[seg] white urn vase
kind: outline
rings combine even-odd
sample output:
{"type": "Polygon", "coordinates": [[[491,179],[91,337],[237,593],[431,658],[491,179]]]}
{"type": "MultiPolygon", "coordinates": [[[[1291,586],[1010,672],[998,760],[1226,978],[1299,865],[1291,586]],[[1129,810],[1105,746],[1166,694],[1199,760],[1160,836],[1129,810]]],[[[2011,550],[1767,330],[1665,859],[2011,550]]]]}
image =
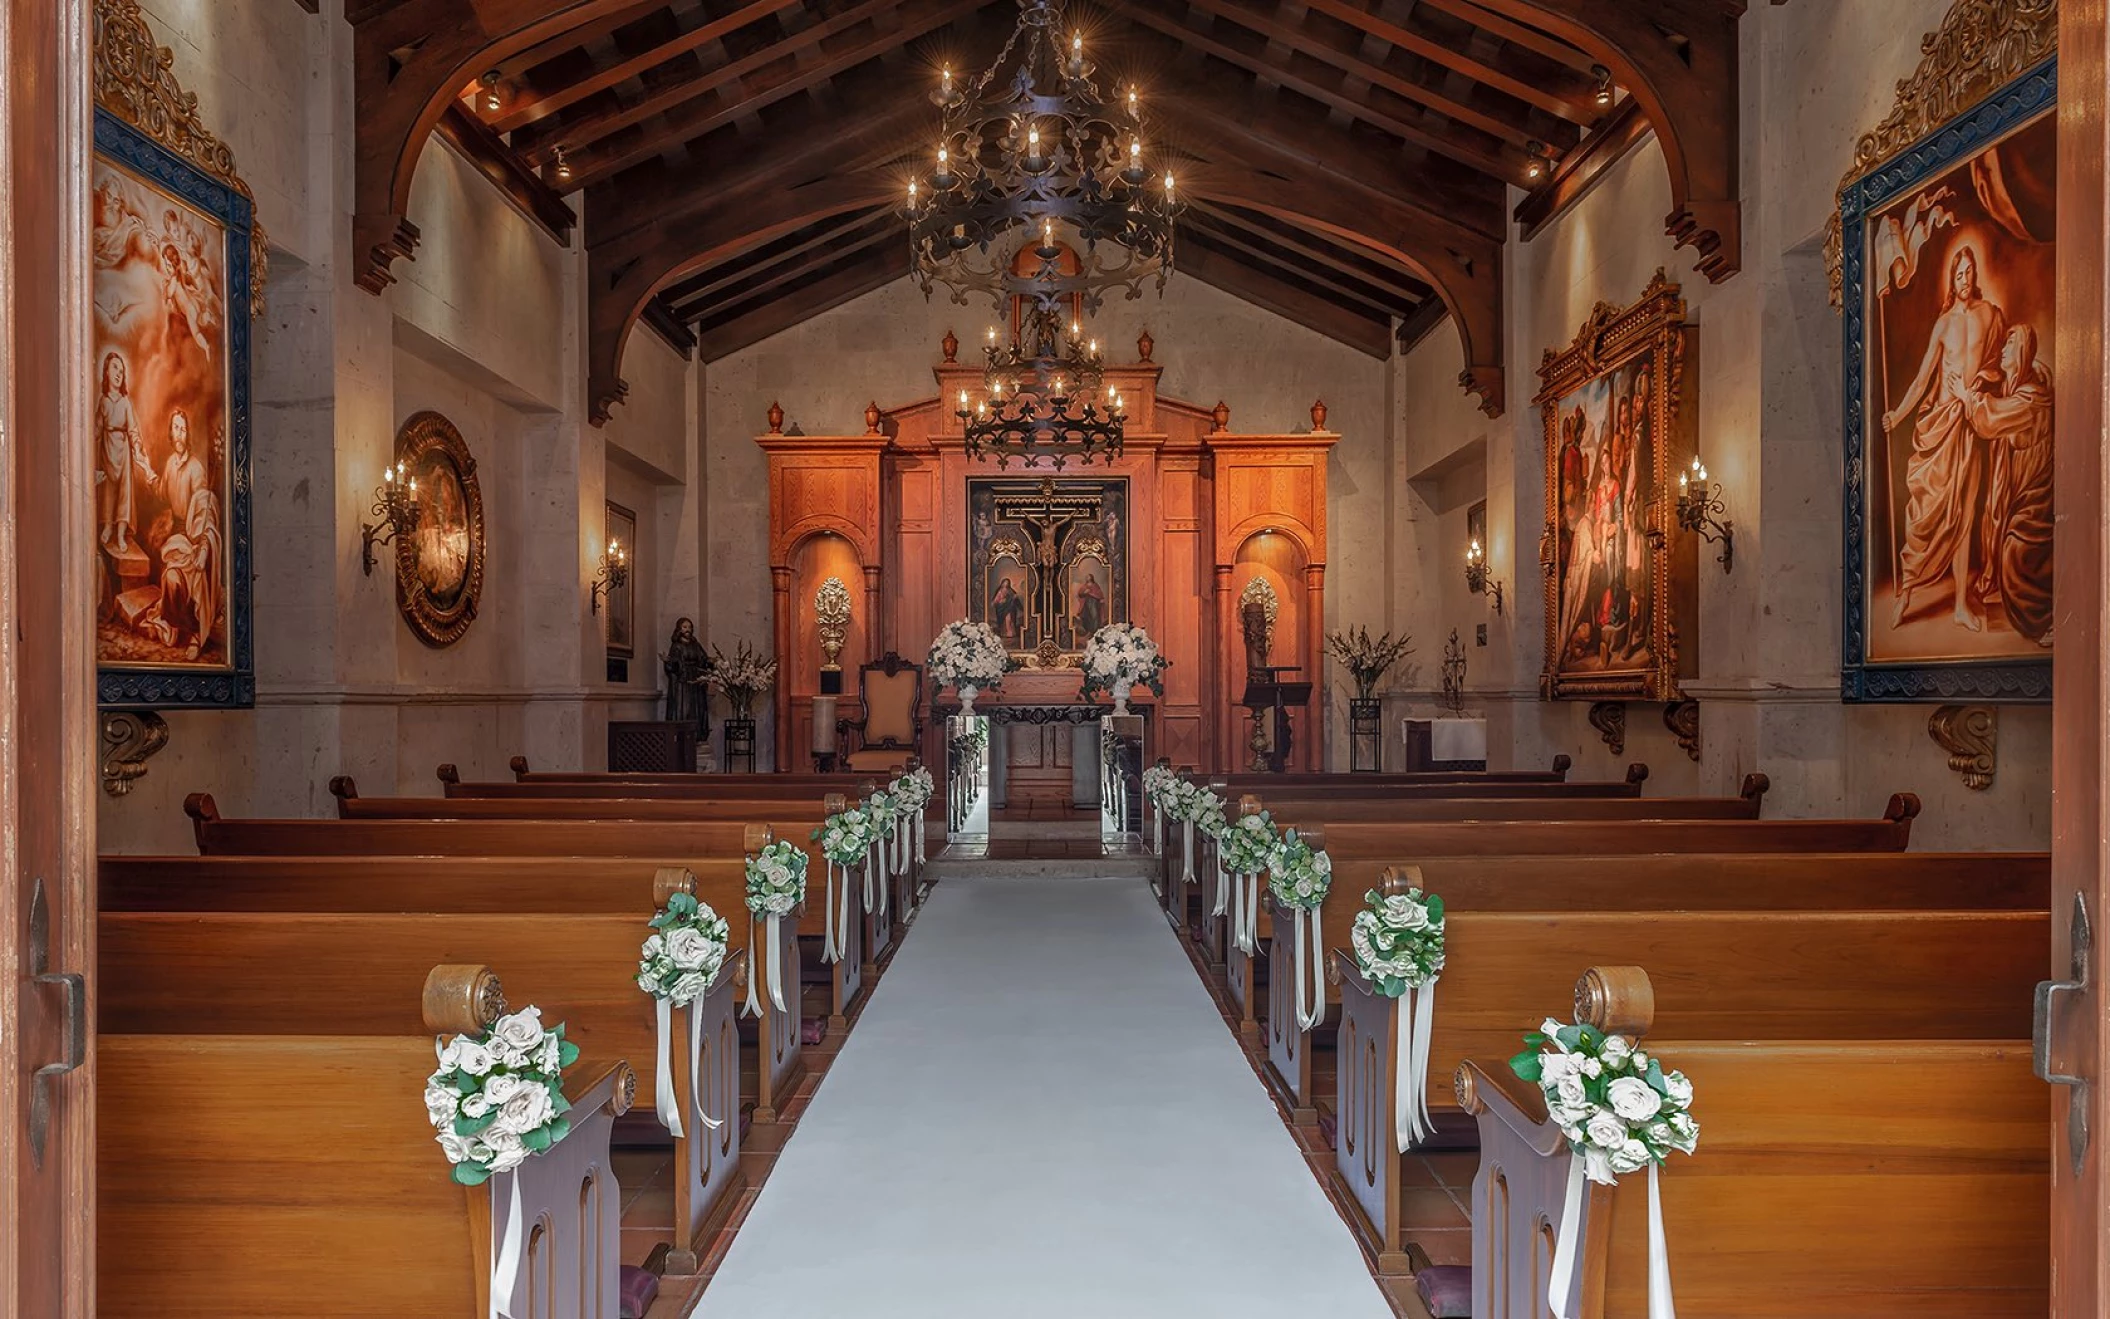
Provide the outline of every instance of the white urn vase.
{"type": "Polygon", "coordinates": [[[1112,694],[1112,713],[1117,716],[1129,715],[1129,698],[1133,683],[1118,675],[1114,682],[1112,694]]]}
{"type": "Polygon", "coordinates": [[[974,684],[964,683],[957,686],[957,692],[960,702],[960,716],[964,718],[974,716],[974,702],[979,690],[974,684]]]}

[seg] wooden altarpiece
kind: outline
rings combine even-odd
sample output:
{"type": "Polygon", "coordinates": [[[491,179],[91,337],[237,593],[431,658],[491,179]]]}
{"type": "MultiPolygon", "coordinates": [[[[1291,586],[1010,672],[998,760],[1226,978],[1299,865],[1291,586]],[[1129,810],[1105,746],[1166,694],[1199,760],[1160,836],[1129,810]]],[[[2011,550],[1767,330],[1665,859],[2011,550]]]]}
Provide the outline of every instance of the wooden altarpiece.
{"type": "MultiPolygon", "coordinates": [[[[1153,340],[1143,335],[1134,361],[1106,366],[1104,384],[1121,392],[1128,421],[1122,455],[1108,464],[1028,469],[969,459],[955,410],[960,392],[981,397],[982,366],[960,359],[957,340],[948,334],[934,369],[935,396],[889,408],[867,406],[863,435],[786,435],[782,407],[769,403],[770,430],[756,439],[769,457],[770,561],[781,679],[775,692],[778,766],[806,766],[822,658],[812,595],[830,575],[850,583],[855,601],[841,663],[846,670],[889,650],[919,661],[939,628],[987,607],[987,592],[972,600],[966,571],[976,530],[971,495],[993,478],[1056,476],[1122,482],[1113,519],[1093,533],[1119,545],[1121,580],[1109,586],[1108,620],[1140,623],[1172,662],[1161,698],[1139,691],[1135,705],[1148,708],[1150,754],[1205,769],[1242,769],[1249,754],[1247,714],[1234,703],[1245,688],[1247,656],[1236,615],[1236,598],[1256,577],[1265,579],[1281,601],[1271,663],[1323,680],[1323,588],[1327,551],[1327,454],[1340,437],[1325,429],[1324,403],[1312,406],[1310,432],[1246,435],[1230,431],[1228,411],[1161,396],[1153,340]]],[[[1026,666],[976,709],[1014,709],[1025,722],[1048,722],[1085,712],[1074,651],[1085,638],[1073,627],[1019,657],[1026,666]]],[[[1293,770],[1323,767],[1322,696],[1301,717],[1293,770]]],[[[942,745],[925,746],[926,763],[944,764],[942,745]]],[[[942,720],[931,720],[925,741],[941,737],[942,720]]]]}

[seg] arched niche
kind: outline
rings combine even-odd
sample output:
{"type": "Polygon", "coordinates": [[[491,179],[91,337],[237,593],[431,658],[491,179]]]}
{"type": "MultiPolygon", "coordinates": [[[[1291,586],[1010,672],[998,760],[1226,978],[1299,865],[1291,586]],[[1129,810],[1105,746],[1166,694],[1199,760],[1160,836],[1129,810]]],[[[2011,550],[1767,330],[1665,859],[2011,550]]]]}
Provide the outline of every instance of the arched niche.
{"type": "Polygon", "coordinates": [[[833,531],[815,531],[796,541],[788,556],[790,587],[785,605],[789,615],[780,631],[787,641],[779,660],[779,682],[783,694],[778,717],[785,720],[788,734],[786,756],[779,765],[803,769],[812,743],[811,699],[820,692],[823,654],[814,601],[820,586],[830,577],[840,578],[851,596],[851,615],[838,663],[844,672],[843,715],[854,715],[858,669],[870,655],[869,601],[864,562],[854,541],[833,531]]]}
{"type": "MultiPolygon", "coordinates": [[[[1225,658],[1222,688],[1234,704],[1243,693],[1247,678],[1247,653],[1243,632],[1242,601],[1254,581],[1264,581],[1276,600],[1276,612],[1268,661],[1272,668],[1299,670],[1285,680],[1318,682],[1320,676],[1313,644],[1315,614],[1309,584],[1312,554],[1301,536],[1291,527],[1270,525],[1248,533],[1237,545],[1231,560],[1221,653],[1225,658]]],[[[1292,764],[1301,768],[1317,768],[1315,756],[1319,741],[1318,701],[1297,715],[1292,764]]],[[[1245,768],[1246,740],[1250,733],[1242,707],[1228,710],[1231,721],[1226,742],[1237,768],[1245,768]]]]}

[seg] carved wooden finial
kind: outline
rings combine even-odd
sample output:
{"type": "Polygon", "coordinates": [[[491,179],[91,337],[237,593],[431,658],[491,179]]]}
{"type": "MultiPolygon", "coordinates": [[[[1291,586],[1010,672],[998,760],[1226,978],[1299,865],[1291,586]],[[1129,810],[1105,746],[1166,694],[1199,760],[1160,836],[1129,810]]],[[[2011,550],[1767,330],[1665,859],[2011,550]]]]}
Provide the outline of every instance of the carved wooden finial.
{"type": "Polygon", "coordinates": [[[957,353],[959,345],[959,341],[955,333],[949,328],[941,342],[944,362],[949,364],[957,362],[957,353]]]}
{"type": "Polygon", "coordinates": [[[422,992],[422,1013],[426,1028],[436,1034],[476,1034],[488,1029],[508,1009],[499,979],[489,966],[475,964],[440,964],[429,972],[422,992]]]}
{"type": "Polygon", "coordinates": [[[676,893],[694,895],[696,881],[693,871],[684,866],[667,866],[656,869],[654,880],[654,902],[656,907],[664,907],[671,896],[676,893]]]}
{"type": "Polygon", "coordinates": [[[1644,1036],[1653,1024],[1654,1004],[1652,983],[1644,970],[1637,966],[1600,966],[1586,971],[1576,984],[1574,997],[1575,1019],[1607,1032],[1636,1037],[1644,1036]]]}
{"type": "Polygon", "coordinates": [[[1322,397],[1312,404],[1310,412],[1314,432],[1325,432],[1328,412],[1327,406],[1322,397]]]}
{"type": "Polygon", "coordinates": [[[881,411],[875,401],[869,402],[864,414],[867,430],[866,435],[877,435],[882,433],[880,425],[881,417],[881,411]]]}
{"type": "Polygon", "coordinates": [[[770,825],[761,823],[750,823],[745,826],[743,833],[743,851],[745,856],[752,857],[758,855],[775,841],[773,829],[770,825]]]}
{"type": "Polygon", "coordinates": [[[1137,343],[1140,361],[1146,363],[1151,362],[1155,342],[1147,328],[1140,333],[1137,343]]]}
{"type": "Polygon", "coordinates": [[[1212,411],[1213,425],[1213,432],[1224,432],[1228,431],[1230,416],[1230,410],[1226,402],[1220,400],[1212,411]]]}
{"type": "Polygon", "coordinates": [[[785,413],[778,402],[773,400],[767,412],[767,418],[770,434],[781,434],[785,413]]]}
{"type": "Polygon", "coordinates": [[[1388,867],[1383,870],[1379,886],[1380,895],[1385,897],[1406,896],[1410,890],[1424,888],[1423,873],[1417,864],[1403,864],[1388,867]]]}

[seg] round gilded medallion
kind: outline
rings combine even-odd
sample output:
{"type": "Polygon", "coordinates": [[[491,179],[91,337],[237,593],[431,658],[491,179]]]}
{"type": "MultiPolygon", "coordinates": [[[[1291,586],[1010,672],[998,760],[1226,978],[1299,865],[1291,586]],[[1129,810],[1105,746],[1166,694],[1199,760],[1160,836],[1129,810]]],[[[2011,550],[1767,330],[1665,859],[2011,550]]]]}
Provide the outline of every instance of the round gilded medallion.
{"type": "Polygon", "coordinates": [[[414,480],[419,513],[416,530],[396,539],[398,605],[407,624],[425,644],[443,648],[459,640],[475,617],[483,579],[485,543],[482,502],[473,458],[457,429],[442,415],[427,410],[410,417],[396,439],[395,458],[403,478],[414,480]]]}

